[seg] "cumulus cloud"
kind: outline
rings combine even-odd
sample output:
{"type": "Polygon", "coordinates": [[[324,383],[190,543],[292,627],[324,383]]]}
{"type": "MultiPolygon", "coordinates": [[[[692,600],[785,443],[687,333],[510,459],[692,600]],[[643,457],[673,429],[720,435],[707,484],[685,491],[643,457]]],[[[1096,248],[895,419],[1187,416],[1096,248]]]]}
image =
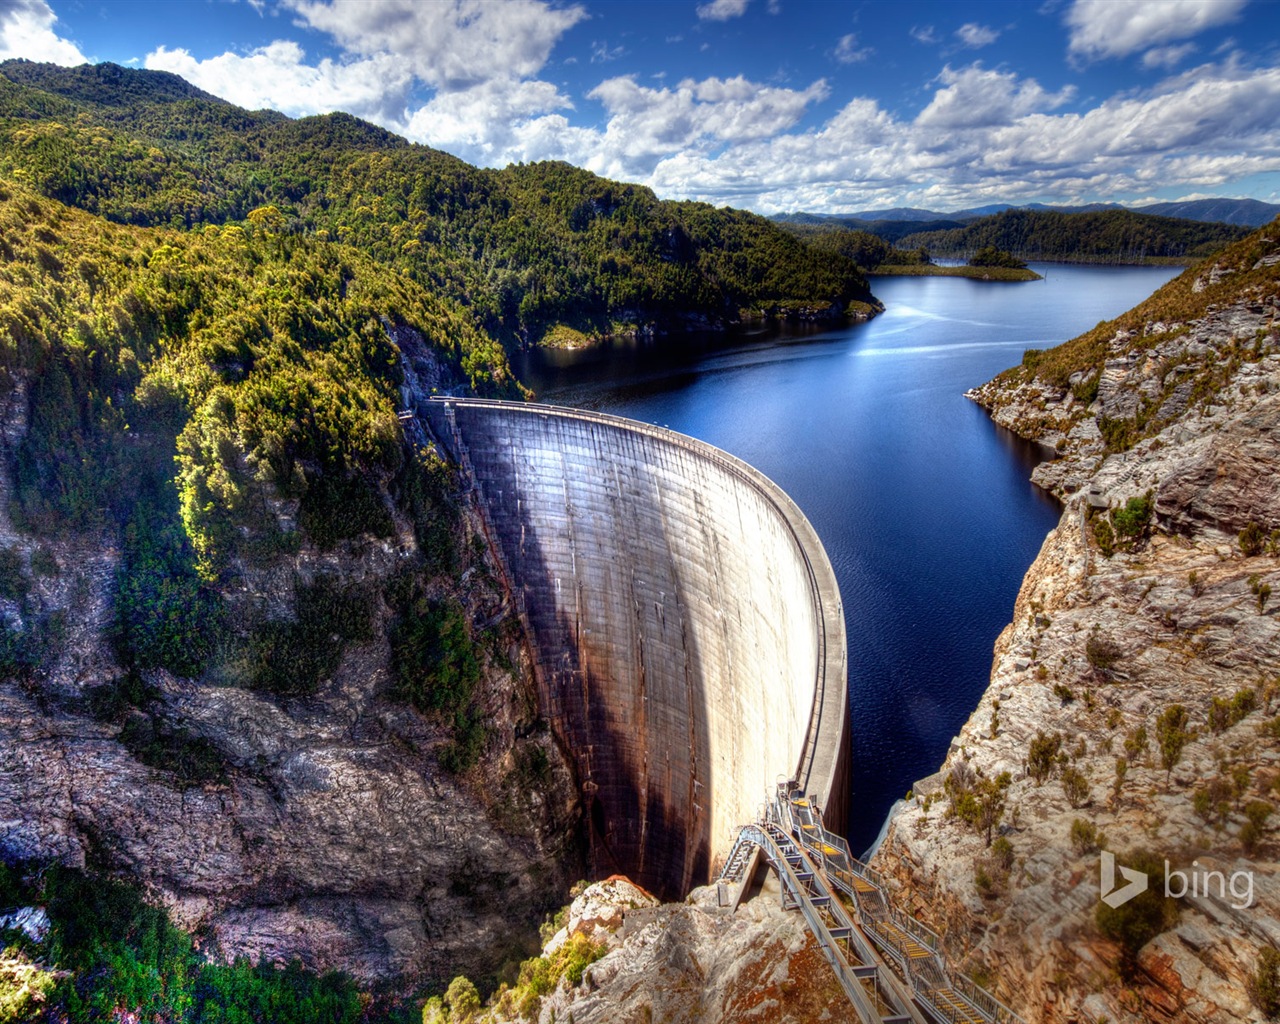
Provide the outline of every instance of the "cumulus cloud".
{"type": "Polygon", "coordinates": [[[998,39],[1000,34],[997,30],[974,23],[965,23],[954,33],[966,47],[977,49],[990,45],[998,39]]]}
{"type": "Polygon", "coordinates": [[[731,79],[709,78],[700,81],[687,79],[670,88],[651,88],[638,84],[631,75],[605,80],[587,95],[602,104],[610,118],[605,129],[591,139],[590,152],[585,154],[587,165],[606,173],[624,176],[647,175],[658,160],[679,149],[703,149],[770,138],[795,126],[810,104],[827,98],[829,91],[826,80],[818,80],[803,90],[763,86],[740,76],[731,79]]]}
{"type": "Polygon", "coordinates": [[[681,151],[659,161],[646,182],[661,194],[748,205],[761,211],[858,209],[885,203],[947,209],[997,199],[1012,202],[1055,196],[1066,202],[1101,194],[1143,193],[1173,184],[1200,190],[1276,167],[1280,159],[1280,141],[1272,127],[1280,121],[1280,68],[1247,69],[1230,63],[1193,69],[1142,94],[1114,96],[1083,112],[1061,110],[1063,95],[1047,92],[1034,82],[976,66],[944,72],[932,102],[913,122],[895,118],[869,99],[853,99],[820,128],[736,144],[717,152],[681,151]],[[965,102],[978,106],[979,114],[962,113],[965,102]]]}
{"type": "MultiPolygon", "coordinates": [[[[466,159],[485,164],[525,158],[524,144],[542,146],[555,130],[574,138],[559,112],[573,105],[554,85],[538,78],[559,38],[587,15],[580,6],[553,6],[543,0],[508,0],[503,4],[466,0],[420,3],[413,0],[282,0],[300,25],[329,35],[342,50],[342,58],[310,62],[298,43],[283,39],[245,53],[229,52],[199,61],[184,49],[159,48],[146,56],[146,67],[172,71],[212,93],[249,108],[271,107],[293,115],[345,110],[420,141],[448,148],[466,159]],[[537,118],[548,118],[543,125],[530,124],[537,118]]],[[[597,59],[615,58],[619,51],[605,47],[594,54],[597,59]]]]}
{"type": "Polygon", "coordinates": [[[1014,73],[986,69],[977,64],[955,71],[948,64],[938,78],[943,86],[916,119],[916,125],[931,128],[970,128],[1006,124],[1035,111],[1054,109],[1069,101],[1074,96],[1074,88],[1069,86],[1057,93],[1046,92],[1034,79],[1019,80],[1014,73]]]}
{"type": "MultiPolygon", "coordinates": [[[[710,2],[699,5],[696,9],[698,17],[704,20],[725,21],[744,15],[750,0],[710,0],[710,2]]],[[[776,13],[771,4],[771,13],[776,13]]]]}
{"type": "Polygon", "coordinates": [[[69,66],[85,63],[88,59],[75,44],[59,36],[54,30],[57,18],[45,0],[0,0],[0,59],[20,58],[69,66]]]}
{"type": "Polygon", "coordinates": [[[325,58],[315,65],[307,65],[305,52],[295,41],[279,40],[243,55],[227,53],[199,61],[186,50],[161,47],[145,56],[145,68],[173,72],[207,91],[249,109],[273,108],[294,116],[341,110],[386,124],[395,124],[402,118],[413,76],[403,62],[385,53],[343,64],[325,58]]]}
{"type": "Polygon", "coordinates": [[[411,0],[381,0],[375,4],[358,0],[284,0],[305,26],[327,33],[350,54],[365,56],[392,54],[405,61],[415,76],[434,88],[449,91],[469,88],[482,82],[500,78],[521,79],[536,75],[543,68],[557,40],[587,15],[581,6],[554,7],[539,0],[509,0],[500,4],[476,0],[442,0],[426,4],[411,0]]]}
{"type": "Polygon", "coordinates": [[[1089,60],[1126,56],[1176,40],[1190,38],[1209,28],[1234,21],[1248,0],[1076,0],[1066,14],[1066,22],[1070,33],[1069,52],[1073,57],[1089,60]]]}

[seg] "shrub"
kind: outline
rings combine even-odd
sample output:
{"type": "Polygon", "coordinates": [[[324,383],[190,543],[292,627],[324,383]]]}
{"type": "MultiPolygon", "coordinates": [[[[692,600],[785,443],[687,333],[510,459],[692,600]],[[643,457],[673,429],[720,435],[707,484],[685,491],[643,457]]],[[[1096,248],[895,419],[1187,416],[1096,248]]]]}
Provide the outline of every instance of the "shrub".
{"type": "Polygon", "coordinates": [[[404,615],[392,638],[392,652],[395,677],[394,696],[425,712],[457,713],[467,708],[480,673],[480,664],[463,608],[456,601],[434,602],[418,599],[404,615]]]}
{"type": "Polygon", "coordinates": [[[370,595],[360,587],[342,588],[337,581],[327,577],[320,577],[309,586],[298,586],[295,591],[296,621],[270,621],[258,627],[250,641],[253,662],[251,683],[257,688],[284,696],[302,696],[314,693],[321,681],[336,671],[347,642],[365,640],[371,637],[370,595]]]}
{"type": "Polygon", "coordinates": [[[1247,557],[1254,557],[1261,554],[1268,539],[1264,528],[1255,521],[1251,521],[1238,533],[1238,544],[1243,554],[1247,557]]]}
{"type": "Polygon", "coordinates": [[[1250,688],[1245,688],[1237,691],[1230,700],[1218,696],[1212,699],[1208,715],[1208,726],[1213,733],[1220,733],[1233,726],[1242,720],[1257,708],[1257,692],[1250,688]]]}
{"type": "Polygon", "coordinates": [[[1271,946],[1263,946],[1259,953],[1255,970],[1250,980],[1250,994],[1255,1004],[1264,1016],[1272,1020],[1280,1015],[1280,951],[1271,946]]]}
{"type": "Polygon", "coordinates": [[[1267,583],[1263,583],[1259,574],[1252,574],[1248,579],[1248,583],[1251,592],[1255,598],[1259,614],[1263,614],[1272,591],[1271,586],[1267,583]]]}
{"type": "Polygon", "coordinates": [[[444,1002],[450,1009],[450,1024],[469,1024],[482,1007],[480,996],[474,984],[464,976],[456,976],[450,984],[444,996],[444,1002]]]}
{"type": "Polygon", "coordinates": [[[51,973],[28,960],[16,946],[0,951],[0,1024],[12,1024],[41,1019],[40,1008],[54,987],[55,979],[51,973]]]}
{"type": "Polygon", "coordinates": [[[1193,734],[1188,728],[1189,717],[1185,707],[1176,703],[1165,710],[1157,720],[1156,729],[1157,742],[1159,747],[1162,767],[1166,770],[1166,782],[1171,774],[1172,769],[1180,762],[1183,748],[1193,738],[1193,734]]]}
{"type": "Polygon", "coordinates": [[[1063,770],[1061,778],[1065,794],[1072,807],[1079,808],[1089,801],[1089,787],[1087,781],[1081,772],[1074,767],[1068,767],[1063,770]]]}
{"type": "Polygon", "coordinates": [[[1106,518],[1099,516],[1093,520],[1093,534],[1101,552],[1105,557],[1110,558],[1115,552],[1115,533],[1110,523],[1106,518]]]}
{"type": "Polygon", "coordinates": [[[579,932],[571,937],[554,953],[526,960],[521,965],[516,986],[502,994],[498,1002],[499,1013],[505,1016],[518,1015],[527,1019],[534,1018],[543,997],[555,990],[561,978],[565,978],[572,987],[580,984],[587,967],[607,952],[605,943],[594,944],[579,932]]]}
{"type": "MultiPolygon", "coordinates": [[[[1134,966],[1138,953],[1149,941],[1172,926],[1177,921],[1178,909],[1176,900],[1162,895],[1162,886],[1150,886],[1146,890],[1115,909],[1100,901],[1095,914],[1095,920],[1102,934],[1120,945],[1123,966],[1128,972],[1134,966]]],[[[1141,850],[1120,858],[1125,865],[1146,873],[1151,878],[1159,878],[1164,870],[1164,861],[1148,851],[1141,850]]]]}
{"type": "Polygon", "coordinates": [[[173,726],[154,716],[136,713],[127,717],[118,739],[138,761],[154,769],[172,773],[179,788],[188,788],[210,782],[225,781],[227,764],[219,748],[206,738],[197,736],[181,726],[173,726]]]}
{"type": "Polygon", "coordinates": [[[1099,832],[1093,822],[1077,818],[1072,821],[1070,840],[1073,848],[1078,856],[1094,852],[1105,844],[1105,835],[1099,832]]]}
{"type": "Polygon", "coordinates": [[[401,503],[406,506],[414,524],[416,538],[429,572],[448,573],[456,566],[458,556],[455,538],[459,517],[453,494],[456,487],[455,474],[443,460],[426,450],[419,450],[405,465],[397,483],[401,503]]]}
{"type": "Polygon", "coordinates": [[[1090,634],[1086,641],[1085,650],[1086,659],[1090,666],[1098,673],[1105,673],[1112,669],[1120,660],[1123,654],[1122,650],[1113,642],[1102,637],[1095,628],[1090,634]]]}
{"type": "Polygon", "coordinates": [[[1130,498],[1123,507],[1112,512],[1112,520],[1116,533],[1128,539],[1131,544],[1142,537],[1149,525],[1154,508],[1154,491],[1148,490],[1143,496],[1130,498]]]}
{"type": "Polygon", "coordinates": [[[1275,809],[1267,801],[1255,800],[1245,806],[1246,824],[1241,828],[1240,837],[1244,851],[1248,855],[1254,854],[1261,842],[1264,835],[1266,822],[1275,809]]]}
{"type": "Polygon", "coordinates": [[[176,675],[191,677],[200,675],[213,651],[221,623],[222,607],[217,593],[202,580],[195,568],[194,555],[177,519],[175,495],[168,494],[169,502],[160,499],[140,501],[124,530],[122,563],[117,578],[116,609],[116,646],[123,665],[136,669],[165,668],[176,675]]]}
{"type": "Polygon", "coordinates": [[[1119,802],[1124,782],[1128,772],[1129,764],[1128,759],[1124,757],[1117,757],[1115,764],[1115,771],[1113,783],[1113,800],[1117,803],[1119,802]]]}
{"type": "Polygon", "coordinates": [[[0,598],[20,603],[24,601],[29,591],[30,585],[23,568],[23,561],[20,551],[13,547],[2,547],[0,551],[0,598]]]}
{"type": "Polygon", "coordinates": [[[1012,868],[1014,861],[1014,851],[1010,840],[1004,836],[997,836],[991,844],[991,854],[996,863],[1006,872],[1012,868]]]}
{"type": "Polygon", "coordinates": [[[1125,751],[1130,763],[1139,765],[1148,752],[1148,733],[1145,725],[1140,725],[1128,733],[1124,742],[1125,751]]]}
{"type": "Polygon", "coordinates": [[[1202,786],[1197,788],[1193,795],[1193,807],[1197,814],[1208,824],[1221,825],[1230,813],[1230,800],[1232,787],[1225,778],[1215,777],[1202,786]]]}
{"type": "Polygon", "coordinates": [[[1028,773],[1035,781],[1038,786],[1052,774],[1058,753],[1061,747],[1062,739],[1059,733],[1047,735],[1038,730],[1036,737],[1031,741],[1027,763],[1028,773]]]}

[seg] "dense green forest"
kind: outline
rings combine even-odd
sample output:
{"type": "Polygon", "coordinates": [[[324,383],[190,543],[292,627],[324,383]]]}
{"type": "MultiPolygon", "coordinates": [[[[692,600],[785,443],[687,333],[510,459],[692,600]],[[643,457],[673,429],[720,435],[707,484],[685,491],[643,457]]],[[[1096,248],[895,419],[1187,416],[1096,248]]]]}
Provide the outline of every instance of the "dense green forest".
{"type": "Polygon", "coordinates": [[[798,307],[842,313],[850,302],[872,302],[865,280],[851,262],[816,253],[766,218],[699,203],[660,202],[647,188],[613,182],[556,161],[483,170],[340,113],[294,121],[272,112],[247,112],[209,96],[171,75],[92,64],[72,70],[11,60],[0,65],[0,173],[60,202],[127,224],[191,229],[242,220],[254,209],[273,204],[281,213],[280,231],[345,242],[468,308],[476,325],[505,342],[535,342],[560,322],[596,334],[639,321],[676,329],[693,317],[735,321],[744,313],[785,313],[798,307]]]}
{"type": "Polygon", "coordinates": [[[1194,262],[1249,234],[1248,227],[1207,223],[1141,214],[1123,210],[1078,213],[1008,210],[961,227],[934,231],[917,231],[901,236],[896,243],[903,248],[925,248],[936,256],[967,258],[987,246],[1006,251],[1021,259],[1077,262],[1137,264],[1155,260],[1194,262]]]}

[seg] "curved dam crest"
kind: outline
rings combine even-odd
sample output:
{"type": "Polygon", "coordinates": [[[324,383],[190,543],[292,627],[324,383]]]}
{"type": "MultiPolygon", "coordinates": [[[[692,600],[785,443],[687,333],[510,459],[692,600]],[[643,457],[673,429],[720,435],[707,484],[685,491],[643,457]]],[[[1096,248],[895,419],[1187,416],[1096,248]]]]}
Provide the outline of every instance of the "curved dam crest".
{"type": "Polygon", "coordinates": [[[756,818],[780,776],[794,779],[818,799],[834,832],[846,825],[849,769],[845,626],[836,578],[816,533],[790,497],[757,470],[711,445],[672,431],[605,414],[533,404],[449,398],[427,402],[427,419],[475,488],[488,533],[532,646],[543,712],[575,764],[587,811],[593,874],[623,873],[661,895],[680,895],[707,881],[732,844],[737,827],[756,818]]]}

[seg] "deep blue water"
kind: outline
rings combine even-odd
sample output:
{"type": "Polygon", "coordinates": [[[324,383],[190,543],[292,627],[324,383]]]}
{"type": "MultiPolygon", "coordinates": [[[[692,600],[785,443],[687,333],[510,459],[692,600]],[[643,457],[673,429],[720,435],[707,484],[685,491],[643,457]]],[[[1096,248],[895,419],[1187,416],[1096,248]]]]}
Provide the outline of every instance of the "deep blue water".
{"type": "Polygon", "coordinates": [[[1058,506],[1027,479],[1037,457],[1032,448],[996,426],[962,393],[1020,360],[1024,348],[1055,345],[1135,305],[1177,272],[1175,268],[1108,268],[1050,265],[1046,282],[1007,284],[944,278],[873,279],[873,289],[888,311],[868,324],[800,337],[757,336],[728,344],[721,338],[654,346],[622,345],[589,353],[533,353],[518,370],[541,401],[597,409],[671,427],[726,449],[760,469],[783,487],[807,514],[823,541],[839,579],[848,628],[850,701],[854,754],[851,844],[861,850],[872,842],[892,802],[937,767],[987,685],[995,637],[1008,622],[1022,577],[1059,516],[1058,506]]]}

